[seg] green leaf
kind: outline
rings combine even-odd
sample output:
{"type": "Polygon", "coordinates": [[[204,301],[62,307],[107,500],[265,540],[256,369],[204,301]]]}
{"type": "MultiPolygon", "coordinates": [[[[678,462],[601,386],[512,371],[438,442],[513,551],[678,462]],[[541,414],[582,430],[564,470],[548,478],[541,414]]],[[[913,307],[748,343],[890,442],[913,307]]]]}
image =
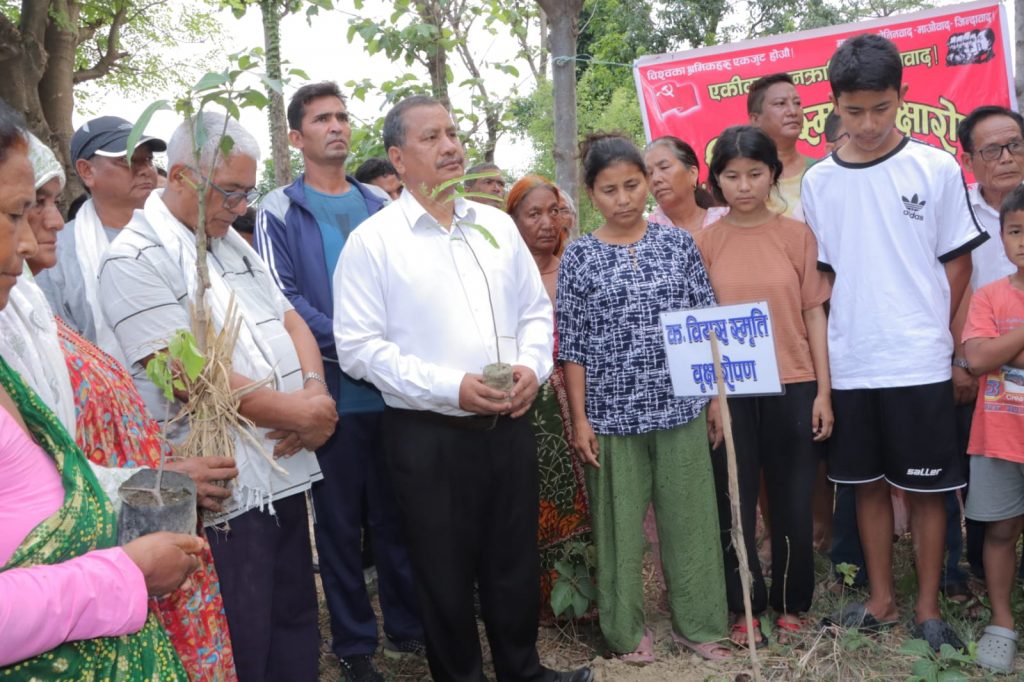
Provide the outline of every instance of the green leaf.
{"type": "Polygon", "coordinates": [[[590,600],[577,591],[574,591],[572,595],[572,607],[574,612],[574,616],[578,618],[585,614],[590,604],[590,600]]]}
{"type": "Polygon", "coordinates": [[[571,584],[567,581],[557,580],[553,586],[550,599],[551,608],[555,616],[561,616],[572,604],[573,592],[571,584]]]}
{"type": "Polygon", "coordinates": [[[962,655],[953,647],[947,643],[940,644],[940,649],[938,653],[939,658],[945,660],[955,659],[956,657],[962,655]]]}
{"type": "Polygon", "coordinates": [[[263,109],[267,107],[269,103],[269,99],[266,95],[256,90],[248,89],[238,94],[243,106],[251,107],[259,109],[263,109]]]}
{"type": "Polygon", "coordinates": [[[190,381],[195,381],[202,371],[206,362],[196,343],[195,337],[189,330],[179,330],[169,345],[170,356],[180,363],[190,381]]]}
{"type": "Polygon", "coordinates": [[[493,235],[486,228],[481,225],[473,223],[459,223],[461,226],[473,228],[478,231],[489,244],[496,249],[500,248],[499,244],[493,235]]]}
{"type": "Polygon", "coordinates": [[[126,156],[130,159],[138,142],[141,138],[153,115],[156,111],[167,110],[171,110],[171,106],[169,100],[158,100],[149,104],[137,120],[129,134],[127,141],[126,156]]]}
{"type": "Polygon", "coordinates": [[[208,139],[208,136],[206,128],[203,122],[204,117],[202,108],[195,114],[194,127],[194,137],[193,141],[194,147],[194,151],[203,149],[208,139]]]}
{"type": "Polygon", "coordinates": [[[930,658],[932,654],[932,650],[930,646],[925,640],[919,639],[910,639],[903,642],[897,653],[919,657],[930,658]]]}
{"type": "Polygon", "coordinates": [[[929,658],[928,659],[920,658],[913,663],[912,669],[912,673],[928,680],[932,680],[936,679],[939,668],[937,663],[929,658]]]}
{"type": "Polygon", "coordinates": [[[200,92],[216,88],[228,82],[229,76],[227,72],[209,72],[202,76],[198,82],[193,87],[194,92],[200,92]]]}
{"type": "Polygon", "coordinates": [[[939,671],[937,677],[937,682],[968,682],[969,678],[960,670],[947,669],[939,671]]]}
{"type": "Polygon", "coordinates": [[[588,577],[587,579],[578,581],[576,586],[579,592],[585,597],[590,600],[595,601],[597,600],[597,590],[592,580],[588,577]]]}
{"type": "Polygon", "coordinates": [[[260,79],[266,86],[270,90],[277,93],[282,93],[283,89],[282,81],[270,77],[265,74],[260,74],[260,79]]]}
{"type": "Polygon", "coordinates": [[[225,158],[231,155],[232,150],[234,146],[234,140],[228,135],[224,135],[219,142],[219,148],[221,155],[225,158]]]}
{"type": "Polygon", "coordinates": [[[559,575],[568,578],[572,577],[574,574],[573,565],[567,561],[563,560],[555,561],[555,568],[559,575]]]}

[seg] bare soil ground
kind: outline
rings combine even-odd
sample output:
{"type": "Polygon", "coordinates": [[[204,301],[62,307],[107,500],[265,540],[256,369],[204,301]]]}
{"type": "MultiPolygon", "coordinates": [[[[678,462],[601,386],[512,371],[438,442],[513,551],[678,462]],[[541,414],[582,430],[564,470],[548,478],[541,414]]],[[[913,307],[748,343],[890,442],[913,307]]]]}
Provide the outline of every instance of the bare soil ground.
{"type": "MultiPolygon", "coordinates": [[[[806,680],[812,681],[919,680],[926,682],[950,680],[1024,680],[1024,656],[1018,655],[1016,674],[1009,676],[986,675],[973,664],[940,663],[945,675],[914,677],[921,669],[920,656],[899,653],[899,649],[909,636],[905,623],[882,635],[869,636],[853,631],[820,631],[816,625],[822,617],[837,610],[842,603],[862,598],[863,594],[845,588],[838,596],[827,590],[830,580],[827,560],[819,555],[816,562],[818,585],[814,607],[809,616],[810,627],[796,644],[784,646],[777,642],[768,618],[761,620],[771,643],[759,652],[762,679],[775,681],[806,680]]],[[[597,682],[726,681],[747,682],[752,667],[745,651],[739,651],[729,663],[709,663],[688,652],[678,652],[671,638],[669,616],[657,607],[659,595],[648,560],[646,580],[646,613],[656,636],[657,663],[644,667],[631,666],[609,657],[595,623],[571,623],[539,629],[538,646],[544,665],[564,670],[590,663],[595,668],[597,682]]],[[[901,539],[896,545],[897,585],[904,621],[912,617],[912,598],[917,585],[911,565],[911,542],[909,537],[901,539]]],[[[425,659],[393,661],[378,651],[376,663],[388,681],[430,681],[425,659]]],[[[322,648],[320,682],[335,682],[342,679],[338,661],[331,652],[328,616],[321,592],[320,597],[322,648]]],[[[987,611],[978,622],[967,619],[958,605],[943,600],[944,615],[965,641],[977,639],[987,621],[987,611]]],[[[1015,595],[1015,612],[1019,623],[1024,615],[1024,596],[1018,586],[1015,595]]],[[[486,662],[490,660],[482,624],[479,629],[486,662]]],[[[494,679],[488,662],[487,674],[494,679]]]]}

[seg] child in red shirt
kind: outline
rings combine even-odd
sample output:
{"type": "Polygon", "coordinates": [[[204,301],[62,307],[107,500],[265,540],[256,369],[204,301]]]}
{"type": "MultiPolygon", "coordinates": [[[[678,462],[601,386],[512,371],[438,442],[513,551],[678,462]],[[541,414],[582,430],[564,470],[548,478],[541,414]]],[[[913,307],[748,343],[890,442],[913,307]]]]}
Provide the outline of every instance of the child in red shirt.
{"type": "Polygon", "coordinates": [[[1000,211],[1000,232],[1007,258],[1017,267],[1017,272],[979,289],[972,297],[967,321],[963,333],[965,356],[972,372],[981,378],[968,449],[971,456],[971,484],[966,506],[966,517],[987,523],[983,559],[993,618],[978,643],[977,660],[981,666],[1005,673],[1012,673],[1018,638],[1010,606],[1010,595],[1016,573],[1016,543],[1024,528],[1024,189],[1022,185],[1008,196],[1000,211]]]}

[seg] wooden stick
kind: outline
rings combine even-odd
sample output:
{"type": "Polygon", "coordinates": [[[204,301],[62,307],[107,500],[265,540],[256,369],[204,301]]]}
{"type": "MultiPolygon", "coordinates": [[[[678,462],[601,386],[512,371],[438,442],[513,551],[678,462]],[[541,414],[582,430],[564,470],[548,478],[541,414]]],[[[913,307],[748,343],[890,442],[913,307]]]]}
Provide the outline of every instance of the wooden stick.
{"type": "Polygon", "coordinates": [[[719,406],[727,457],[728,487],[732,520],[732,542],[737,555],[743,597],[749,654],[755,682],[760,682],[761,678],[755,638],[751,600],[751,574],[749,568],[742,524],[735,448],[731,426],[731,418],[727,401],[717,335],[713,330],[710,339],[717,384],[719,406]]]}

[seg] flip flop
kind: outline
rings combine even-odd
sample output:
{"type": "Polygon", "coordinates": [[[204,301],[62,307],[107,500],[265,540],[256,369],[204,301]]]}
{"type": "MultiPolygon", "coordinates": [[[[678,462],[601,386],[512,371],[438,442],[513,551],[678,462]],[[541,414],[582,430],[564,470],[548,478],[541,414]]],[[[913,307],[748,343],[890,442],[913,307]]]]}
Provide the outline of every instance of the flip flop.
{"type": "Polygon", "coordinates": [[[711,661],[721,661],[731,659],[733,655],[731,649],[717,641],[713,641],[701,643],[695,642],[673,631],[672,632],[672,638],[680,649],[686,648],[693,652],[703,659],[711,661]]]}
{"type": "MultiPolygon", "coordinates": [[[[733,623],[730,628],[730,641],[734,644],[745,648],[748,647],[748,632],[745,618],[741,618],[733,623]],[[738,643],[733,636],[738,634],[742,637],[742,644],[738,643]]],[[[760,649],[767,645],[767,639],[764,635],[760,622],[758,618],[753,618],[752,625],[756,629],[755,638],[755,648],[760,649]],[[757,639],[757,635],[760,635],[760,640],[757,639]]]]}
{"type": "Polygon", "coordinates": [[[978,640],[976,652],[976,662],[982,667],[1001,673],[1008,674],[1013,672],[1014,659],[1017,651],[1018,634],[1013,630],[998,626],[992,625],[985,627],[983,636],[978,640]]]}
{"type": "Polygon", "coordinates": [[[637,647],[633,652],[624,654],[617,654],[616,658],[628,664],[641,666],[654,663],[656,659],[654,652],[654,635],[652,630],[647,628],[637,647]]]}
{"type": "Polygon", "coordinates": [[[957,650],[965,649],[965,644],[950,626],[944,621],[934,617],[919,624],[915,623],[910,627],[912,637],[925,640],[934,651],[938,652],[943,644],[948,644],[957,650]]]}
{"type": "Polygon", "coordinates": [[[860,602],[854,602],[845,606],[839,611],[827,617],[823,618],[820,624],[822,628],[834,626],[845,628],[856,628],[861,631],[872,633],[877,633],[891,628],[896,625],[898,621],[879,621],[874,615],[867,611],[865,605],[860,602]]]}
{"type": "Polygon", "coordinates": [[[807,623],[806,618],[801,618],[796,622],[786,620],[783,616],[779,616],[775,621],[777,632],[776,636],[780,644],[787,646],[799,641],[803,634],[807,623]]]}

